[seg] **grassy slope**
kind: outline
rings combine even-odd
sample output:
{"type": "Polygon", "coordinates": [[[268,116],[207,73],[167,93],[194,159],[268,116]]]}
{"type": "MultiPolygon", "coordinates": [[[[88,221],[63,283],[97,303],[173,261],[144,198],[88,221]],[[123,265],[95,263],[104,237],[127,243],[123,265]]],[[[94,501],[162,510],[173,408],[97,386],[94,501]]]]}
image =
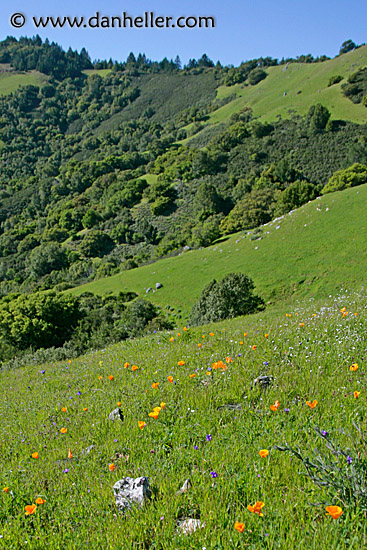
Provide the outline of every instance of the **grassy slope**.
{"type": "Polygon", "coordinates": [[[30,85],[39,86],[43,84],[48,78],[47,76],[37,71],[28,71],[30,72],[22,73],[8,72],[0,73],[0,95],[5,95],[9,94],[17,89],[21,86],[25,86],[30,85]]]}
{"type": "MultiPolygon", "coordinates": [[[[3,397],[0,403],[0,449],[3,466],[0,472],[1,487],[8,487],[9,493],[0,492],[1,547],[9,550],[28,549],[69,550],[87,548],[91,550],[148,549],[164,550],[201,548],[222,549],[285,549],[312,548],[320,550],[362,548],[367,544],[365,514],[354,502],[339,498],[335,491],[316,487],[305,475],[305,468],[287,453],[278,452],[273,446],[287,443],[312,459],[315,447],[328,454],[323,438],[314,433],[314,426],[327,431],[329,437],[347,452],[338,458],[343,476],[354,475],[360,451],[365,456],[365,444],[352,424],[364,427],[366,419],[365,370],[366,297],[334,297],[325,304],[308,303],[305,307],[275,312],[270,309],[264,313],[186,332],[170,341],[170,333],[162,333],[123,343],[59,364],[34,365],[11,372],[0,372],[0,382],[3,397]],[[147,475],[155,497],[146,509],[135,511],[124,520],[114,508],[113,484],[125,476],[137,477],[147,475]],[[179,537],[176,531],[176,519],[199,516],[206,526],[190,537],[179,537]],[[260,374],[275,375],[275,384],[267,392],[251,391],[251,382],[260,374]],[[109,422],[108,414],[122,401],[124,424],[109,422]],[[325,505],[340,505],[344,513],[337,521],[325,515],[325,505]],[[24,506],[32,504],[39,496],[45,500],[31,517],[24,516],[24,506]],[[256,501],[264,501],[263,518],[250,513],[246,507],[256,501]],[[223,370],[208,371],[208,365],[219,360],[226,362],[226,356],[234,360],[223,370]],[[191,478],[192,486],[187,495],[175,495],[186,478],[191,478]],[[148,417],[148,413],[162,402],[166,404],[157,421],[148,417]],[[231,402],[242,404],[243,410],[218,410],[218,406],[231,402]],[[234,530],[235,520],[246,524],[242,534],[234,530]],[[310,410],[305,401],[318,400],[317,408],[310,410]],[[358,372],[350,372],[349,366],[355,361],[359,364],[358,372]],[[81,450],[96,445],[89,455],[81,456],[81,450]],[[261,448],[271,451],[267,458],[259,458],[261,448]],[[274,413],[269,408],[277,399],[281,404],[274,413]],[[339,310],[344,306],[351,312],[344,318],[339,310]],[[148,423],[142,432],[138,426],[138,420],[148,423]],[[340,429],[353,435],[354,441],[340,433],[340,429]],[[174,376],[174,385],[167,382],[168,375],[174,376]],[[352,394],[355,390],[362,392],[357,400],[352,394]],[[134,363],[140,367],[134,374],[131,367],[134,363]],[[117,468],[111,473],[108,466],[111,462],[117,468]],[[352,468],[347,463],[347,453],[352,459],[352,468]],[[152,388],[152,382],[159,382],[158,390],[152,388]],[[37,460],[30,456],[36,451],[40,454],[37,460]],[[68,448],[74,457],[68,460],[68,448]]],[[[347,200],[344,218],[349,214],[347,200]]]]}
{"type": "Polygon", "coordinates": [[[367,222],[365,214],[367,203],[367,185],[325,196],[310,203],[289,215],[264,227],[262,231],[262,239],[253,241],[238,234],[223,242],[202,250],[189,251],[178,257],[161,260],[155,263],[87,284],[68,291],[77,295],[86,291],[102,294],[110,292],[115,293],[123,289],[129,289],[145,296],[145,289],[160,281],[164,287],[157,292],[148,294],[148,299],[162,307],[169,305],[187,313],[205,285],[214,278],[220,278],[229,272],[240,271],[247,273],[254,279],[258,292],[267,300],[287,299],[294,293],[296,297],[310,295],[325,296],[344,285],[354,288],[364,283],[367,261],[367,251],[366,240],[367,222]]]}
{"type": "MultiPolygon", "coordinates": [[[[367,64],[367,46],[363,46],[357,50],[323,63],[309,64],[291,63],[286,70],[284,66],[270,67],[265,70],[268,74],[266,79],[255,86],[236,85],[232,86],[219,86],[217,93],[218,100],[234,94],[238,97],[209,115],[208,124],[215,124],[227,121],[232,114],[239,112],[244,106],[250,106],[253,110],[254,115],[263,121],[275,121],[279,115],[283,118],[288,118],[290,114],[295,113],[302,115],[306,114],[310,106],[317,103],[321,103],[329,109],[333,119],[347,120],[358,123],[367,123],[367,109],[360,104],[354,104],[342,95],[341,86],[349,75],[367,64]],[[334,86],[328,87],[330,76],[339,75],[343,76],[344,80],[334,86]]],[[[191,138],[186,138],[178,143],[187,144],[191,138]]],[[[189,125],[184,128],[188,129],[193,125],[189,125]]]]}

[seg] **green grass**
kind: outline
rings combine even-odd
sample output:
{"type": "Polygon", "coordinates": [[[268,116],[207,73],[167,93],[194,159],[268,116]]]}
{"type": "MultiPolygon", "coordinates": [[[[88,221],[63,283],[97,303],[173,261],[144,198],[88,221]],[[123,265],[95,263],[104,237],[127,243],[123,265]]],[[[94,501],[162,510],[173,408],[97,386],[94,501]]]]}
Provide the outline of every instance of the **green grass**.
{"type": "Polygon", "coordinates": [[[8,72],[0,73],[0,95],[5,95],[9,94],[13,92],[17,89],[22,86],[32,85],[37,86],[41,86],[48,80],[47,76],[37,71],[30,71],[26,73],[22,73],[8,72]]]}
{"type": "Polygon", "coordinates": [[[163,288],[154,293],[150,292],[146,298],[163,308],[168,305],[182,311],[183,316],[188,314],[206,284],[214,278],[220,279],[229,272],[240,271],[250,275],[254,280],[257,291],[265,300],[278,301],[308,296],[325,297],[345,285],[355,289],[364,283],[367,263],[366,226],[367,185],[327,195],[308,204],[279,220],[261,228],[261,240],[251,240],[251,234],[245,237],[241,234],[231,236],[226,240],[208,248],[186,252],[180,256],[166,259],[68,290],[75,295],[88,291],[98,294],[117,293],[121,290],[132,290],[143,296],[148,287],[155,288],[155,282],[163,283],[163,288]]]}
{"type": "Polygon", "coordinates": [[[240,85],[218,87],[217,98],[220,99],[236,93],[237,98],[209,115],[209,124],[215,124],[226,121],[232,115],[240,111],[244,106],[252,107],[254,115],[263,121],[275,121],[279,115],[283,118],[289,118],[290,114],[295,113],[302,115],[306,114],[311,105],[321,103],[329,109],[333,119],[347,120],[358,123],[367,123],[367,109],[360,104],[354,104],[341,93],[341,85],[346,82],[348,75],[367,65],[367,45],[356,50],[322,63],[310,64],[291,63],[288,67],[282,66],[270,67],[265,70],[268,74],[266,79],[255,86],[246,86],[240,85]],[[343,81],[333,86],[327,87],[330,76],[339,75],[344,77],[343,81]]]}
{"type": "Polygon", "coordinates": [[[326,464],[331,460],[323,438],[316,434],[315,427],[328,432],[327,436],[346,452],[339,457],[342,478],[353,477],[359,465],[364,468],[366,427],[365,344],[367,297],[348,293],[319,304],[311,300],[288,309],[271,309],[260,314],[194,330],[158,334],[130,341],[59,364],[34,365],[0,373],[2,396],[0,411],[1,489],[1,508],[0,547],[8,550],[31,549],[65,550],[192,549],[286,549],[308,548],[323,550],[366,547],[365,501],[345,500],[333,489],[316,487],[307,476],[305,469],[291,454],[275,450],[286,443],[312,459],[314,448],[326,453],[326,464]],[[114,507],[113,484],[124,476],[137,477],[148,476],[154,497],[142,510],[136,509],[124,520],[114,507]],[[176,520],[199,516],[205,527],[189,537],[177,535],[176,520]],[[274,375],[276,381],[267,392],[251,388],[251,382],[260,374],[274,375]],[[112,423],[107,416],[120,400],[125,422],[112,423]],[[330,504],[342,506],[343,514],[337,521],[326,516],[325,507],[330,504]],[[24,508],[40,497],[45,500],[30,517],[25,517],[24,508]],[[247,506],[263,500],[263,518],[249,512],[247,506]],[[186,495],[175,495],[187,477],[193,486],[186,495]],[[162,402],[166,404],[155,421],[147,414],[162,402]],[[221,405],[239,402],[243,410],[217,410],[221,405]],[[214,361],[223,361],[226,369],[208,370],[214,361]],[[244,522],[244,533],[234,530],[235,521],[244,522]],[[81,450],[96,445],[89,455],[81,456],[81,450]],[[305,402],[315,400],[319,403],[312,411],[305,402]],[[258,455],[262,448],[271,451],[265,459],[258,455]],[[356,372],[348,369],[353,362],[360,364],[356,372]],[[138,426],[138,420],[148,423],[142,431],[138,426]],[[357,400],[352,393],[358,389],[361,393],[357,400]],[[278,400],[278,411],[269,409],[278,400]],[[343,317],[341,307],[346,307],[349,313],[343,317]],[[39,453],[39,459],[31,458],[34,451],[39,453]],[[351,456],[352,464],[347,464],[346,455],[351,456]],[[109,464],[115,464],[115,471],[109,471],[109,464]],[[74,458],[67,459],[69,448],[74,458]],[[132,364],[139,366],[134,374],[132,364]]]}
{"type": "Polygon", "coordinates": [[[98,75],[102,77],[103,78],[109,74],[110,72],[111,74],[111,69],[92,69],[88,70],[84,70],[83,73],[89,76],[96,75],[98,75]]]}

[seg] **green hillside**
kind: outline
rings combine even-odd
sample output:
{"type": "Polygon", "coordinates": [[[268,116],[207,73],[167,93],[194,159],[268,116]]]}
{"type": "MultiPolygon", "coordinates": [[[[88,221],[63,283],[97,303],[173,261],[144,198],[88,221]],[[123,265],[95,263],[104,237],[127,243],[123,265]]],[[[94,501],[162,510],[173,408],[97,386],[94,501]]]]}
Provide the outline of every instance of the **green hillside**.
{"type": "Polygon", "coordinates": [[[30,85],[36,86],[40,86],[47,81],[47,76],[37,71],[29,71],[22,73],[14,71],[4,70],[2,65],[0,63],[0,95],[7,95],[15,91],[20,87],[30,85]]]}
{"type": "Polygon", "coordinates": [[[147,295],[148,299],[161,307],[170,306],[187,314],[203,288],[213,278],[220,278],[233,271],[243,271],[254,279],[257,290],[266,300],[276,301],[293,297],[313,296],[318,297],[325,296],[343,287],[358,288],[365,282],[367,259],[366,230],[367,184],[356,188],[327,195],[308,204],[281,219],[276,220],[256,231],[234,235],[206,249],[189,251],[175,257],[166,259],[81,286],[68,291],[76,295],[88,291],[100,294],[117,293],[121,290],[132,290],[143,296],[148,287],[155,288],[155,282],[163,283],[163,288],[147,295]]]}

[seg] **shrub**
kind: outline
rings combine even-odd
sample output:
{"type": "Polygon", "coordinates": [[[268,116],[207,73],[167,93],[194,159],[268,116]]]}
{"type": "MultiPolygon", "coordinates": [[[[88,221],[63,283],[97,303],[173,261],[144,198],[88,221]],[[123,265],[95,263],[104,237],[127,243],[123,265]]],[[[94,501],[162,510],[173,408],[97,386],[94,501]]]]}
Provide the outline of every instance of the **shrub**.
{"type": "Polygon", "coordinates": [[[343,79],[344,78],[340,75],[335,75],[331,77],[330,78],[328,82],[328,87],[329,87],[342,81],[343,79]]]}
{"type": "Polygon", "coordinates": [[[359,163],[356,163],[351,166],[345,169],[336,171],[331,177],[328,182],[322,190],[322,194],[338,191],[367,183],[367,166],[359,163]]]}
{"type": "Polygon", "coordinates": [[[268,222],[273,218],[274,198],[277,193],[272,190],[263,189],[261,190],[255,190],[250,193],[246,194],[244,198],[240,200],[226,218],[221,222],[220,227],[223,234],[227,234],[246,229],[251,229],[268,222]]]}
{"type": "Polygon", "coordinates": [[[248,77],[248,80],[251,85],[255,85],[266,78],[267,74],[264,70],[258,68],[251,71],[248,77]]]}
{"type": "Polygon", "coordinates": [[[218,283],[215,279],[204,288],[200,297],[194,305],[192,309],[190,320],[192,325],[206,324],[211,322],[248,314],[264,309],[264,301],[258,296],[253,294],[254,284],[251,278],[242,273],[232,273],[227,275],[218,283]]]}
{"type": "Polygon", "coordinates": [[[275,215],[278,216],[282,215],[296,208],[298,208],[309,201],[315,199],[318,195],[318,191],[316,186],[306,181],[295,181],[288,186],[281,194],[276,204],[275,211],[275,215]]]}

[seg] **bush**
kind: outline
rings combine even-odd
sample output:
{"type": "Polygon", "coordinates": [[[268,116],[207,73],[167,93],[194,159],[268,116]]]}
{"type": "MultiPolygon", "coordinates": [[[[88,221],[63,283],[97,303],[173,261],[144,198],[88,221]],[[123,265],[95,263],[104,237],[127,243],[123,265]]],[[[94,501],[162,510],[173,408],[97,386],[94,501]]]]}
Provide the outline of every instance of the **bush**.
{"type": "Polygon", "coordinates": [[[258,68],[251,71],[248,77],[248,80],[251,85],[255,85],[266,78],[267,74],[264,70],[258,68]]]}
{"type": "Polygon", "coordinates": [[[338,191],[367,183],[367,165],[356,163],[351,166],[343,170],[339,170],[334,173],[331,177],[328,182],[322,190],[322,194],[338,191]]]}
{"type": "Polygon", "coordinates": [[[242,273],[232,273],[227,275],[218,283],[215,279],[204,288],[199,299],[193,306],[190,319],[192,325],[206,324],[211,322],[248,314],[264,309],[264,301],[258,296],[253,294],[254,284],[251,278],[242,273]]]}
{"type": "Polygon", "coordinates": [[[288,186],[281,194],[276,204],[275,211],[275,215],[278,216],[285,214],[292,210],[301,206],[311,200],[315,199],[318,195],[318,191],[316,186],[306,181],[295,181],[288,186]]]}
{"type": "Polygon", "coordinates": [[[329,87],[342,81],[343,79],[344,78],[340,75],[335,75],[331,77],[330,78],[328,82],[328,87],[329,87]]]}
{"type": "Polygon", "coordinates": [[[268,222],[272,219],[274,207],[274,199],[276,195],[276,191],[264,189],[262,190],[255,190],[248,194],[241,200],[240,200],[229,214],[220,224],[220,229],[223,234],[228,234],[247,229],[251,229],[268,222]]]}

